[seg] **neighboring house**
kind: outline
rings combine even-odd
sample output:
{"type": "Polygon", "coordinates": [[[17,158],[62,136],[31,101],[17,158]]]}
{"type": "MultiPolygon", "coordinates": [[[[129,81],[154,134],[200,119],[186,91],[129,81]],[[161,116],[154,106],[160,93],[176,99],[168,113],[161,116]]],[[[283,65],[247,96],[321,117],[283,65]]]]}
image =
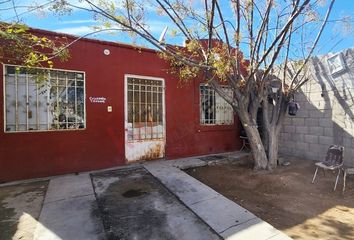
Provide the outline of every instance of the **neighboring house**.
{"type": "MultiPolygon", "coordinates": [[[[156,51],[144,48],[140,49],[133,46],[90,39],[81,39],[70,47],[70,59],[65,62],[55,62],[55,69],[51,69],[48,74],[50,80],[43,85],[38,85],[35,81],[35,73],[24,70],[16,71],[17,66],[3,64],[0,91],[3,95],[0,99],[0,116],[3,120],[0,126],[3,130],[0,133],[0,182],[6,181],[99,169],[127,164],[137,161],[164,158],[168,159],[238,150],[240,145],[238,122],[233,113],[232,108],[209,87],[202,84],[202,79],[192,82],[186,86],[181,86],[177,78],[167,73],[168,64],[158,57],[156,51]]],[[[37,33],[53,38],[62,34],[39,30],[33,30],[37,33]]],[[[69,41],[75,40],[74,36],[67,36],[69,41]]]]}
{"type": "Polygon", "coordinates": [[[285,121],[281,135],[280,153],[316,160],[323,160],[325,156],[327,149],[331,144],[337,144],[345,146],[344,160],[344,164],[348,166],[354,166],[354,81],[354,49],[348,49],[339,53],[323,56],[313,57],[309,68],[311,73],[309,81],[302,87],[300,92],[295,96],[295,100],[301,105],[296,116],[288,116],[285,121]]]}

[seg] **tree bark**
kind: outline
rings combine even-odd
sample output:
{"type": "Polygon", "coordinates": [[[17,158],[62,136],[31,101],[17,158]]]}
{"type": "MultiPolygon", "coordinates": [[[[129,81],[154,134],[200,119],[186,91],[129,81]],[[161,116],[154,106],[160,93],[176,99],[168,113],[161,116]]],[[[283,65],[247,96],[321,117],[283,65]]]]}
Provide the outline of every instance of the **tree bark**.
{"type": "MultiPolygon", "coordinates": [[[[278,99],[279,103],[278,101],[277,105],[278,109],[273,109],[273,112],[272,121],[268,126],[266,130],[267,140],[268,141],[264,143],[267,147],[268,163],[268,169],[273,169],[277,167],[278,163],[279,142],[279,138],[280,132],[281,131],[287,108],[289,100],[283,96],[278,99]]],[[[263,108],[264,111],[269,111],[268,110],[267,106],[264,110],[263,108]]],[[[264,112],[264,115],[268,113],[264,112]]]]}
{"type": "Polygon", "coordinates": [[[279,136],[278,132],[275,127],[271,127],[268,132],[268,169],[272,169],[276,168],[278,159],[278,140],[279,136]]]}
{"type": "Polygon", "coordinates": [[[268,161],[266,153],[263,145],[262,140],[258,131],[258,129],[256,125],[250,125],[244,124],[244,128],[246,132],[250,146],[252,155],[254,160],[254,169],[257,170],[266,170],[268,166],[268,161]]]}

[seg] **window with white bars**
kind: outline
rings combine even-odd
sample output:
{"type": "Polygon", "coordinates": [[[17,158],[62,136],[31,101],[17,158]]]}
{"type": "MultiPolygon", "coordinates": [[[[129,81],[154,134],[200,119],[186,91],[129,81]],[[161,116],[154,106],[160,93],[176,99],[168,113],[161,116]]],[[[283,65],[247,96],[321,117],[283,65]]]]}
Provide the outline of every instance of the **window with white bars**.
{"type": "Polygon", "coordinates": [[[83,72],[45,69],[27,69],[19,66],[5,65],[4,83],[5,91],[5,132],[49,131],[56,130],[77,129],[81,129],[85,128],[86,119],[85,118],[85,81],[83,72]],[[41,77],[42,81],[38,81],[41,77]]]}
{"type": "MultiPolygon", "coordinates": [[[[217,93],[209,86],[202,84],[200,87],[200,123],[203,125],[231,125],[234,123],[234,119],[233,110],[230,104],[229,104],[217,93]]],[[[232,99],[232,90],[226,87],[223,87],[223,91],[226,92],[232,99]]]]}

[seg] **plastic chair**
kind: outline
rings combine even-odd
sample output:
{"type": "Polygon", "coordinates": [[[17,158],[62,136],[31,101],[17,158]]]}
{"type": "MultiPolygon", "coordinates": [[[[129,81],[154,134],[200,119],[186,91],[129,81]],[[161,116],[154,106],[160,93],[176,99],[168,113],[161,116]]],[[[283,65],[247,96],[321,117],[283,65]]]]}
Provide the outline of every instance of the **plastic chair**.
{"type": "Polygon", "coordinates": [[[344,193],[346,186],[346,179],[347,175],[354,175],[354,168],[348,168],[344,170],[343,183],[343,191],[342,189],[343,193],[344,193]]]}
{"type": "Polygon", "coordinates": [[[334,192],[336,189],[340,173],[342,169],[343,163],[344,147],[336,145],[332,145],[328,148],[325,160],[320,162],[315,163],[316,167],[316,168],[312,182],[313,184],[314,182],[319,168],[321,168],[324,170],[330,170],[334,171],[338,169],[338,171],[334,187],[334,192]]]}

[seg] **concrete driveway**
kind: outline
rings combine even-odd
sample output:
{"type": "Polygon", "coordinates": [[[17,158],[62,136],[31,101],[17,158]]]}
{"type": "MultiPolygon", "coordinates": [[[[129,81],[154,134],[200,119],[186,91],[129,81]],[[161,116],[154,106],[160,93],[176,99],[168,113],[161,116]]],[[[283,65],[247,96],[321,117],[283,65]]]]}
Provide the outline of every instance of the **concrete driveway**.
{"type": "MultiPolygon", "coordinates": [[[[49,180],[0,187],[0,240],[16,239],[27,240],[66,240],[127,239],[182,239],[268,239],[273,240],[290,238],[270,225],[243,208],[186,174],[181,169],[190,167],[201,166],[214,163],[208,158],[206,162],[201,158],[189,158],[173,161],[161,161],[149,162],[119,169],[54,177],[49,180]]],[[[240,154],[217,159],[223,161],[236,160],[244,155],[240,154]]]]}
{"type": "Polygon", "coordinates": [[[116,171],[117,170],[94,174],[92,175],[92,179],[107,239],[171,239],[196,239],[204,240],[207,239],[220,239],[216,233],[184,205],[158,181],[147,171],[143,168],[116,171]]]}

